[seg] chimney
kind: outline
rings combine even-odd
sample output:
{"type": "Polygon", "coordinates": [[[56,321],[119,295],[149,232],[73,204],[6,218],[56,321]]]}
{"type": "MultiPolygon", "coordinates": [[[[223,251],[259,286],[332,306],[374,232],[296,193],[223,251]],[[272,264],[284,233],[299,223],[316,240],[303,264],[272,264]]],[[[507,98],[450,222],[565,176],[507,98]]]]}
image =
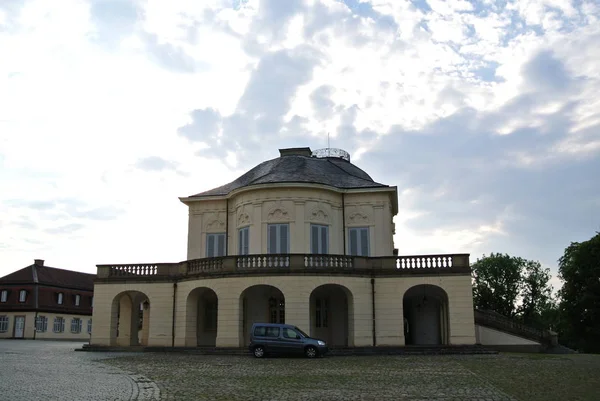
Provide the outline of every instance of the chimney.
{"type": "Polygon", "coordinates": [[[34,264],[39,267],[43,267],[44,265],[44,260],[40,259],[34,259],[34,264]]]}
{"type": "Polygon", "coordinates": [[[308,147],[304,147],[300,148],[291,148],[279,149],[280,155],[280,157],[289,156],[301,156],[310,157],[312,156],[312,152],[310,148],[308,147]]]}

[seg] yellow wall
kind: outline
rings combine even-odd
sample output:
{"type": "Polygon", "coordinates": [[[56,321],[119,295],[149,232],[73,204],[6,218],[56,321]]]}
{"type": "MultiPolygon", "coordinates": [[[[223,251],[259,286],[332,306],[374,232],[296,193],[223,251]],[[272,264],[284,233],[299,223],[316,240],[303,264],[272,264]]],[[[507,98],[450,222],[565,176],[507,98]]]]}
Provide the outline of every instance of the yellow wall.
{"type": "Polygon", "coordinates": [[[206,233],[225,233],[227,224],[229,228],[228,245],[228,255],[235,255],[238,251],[238,228],[249,227],[250,233],[249,254],[263,254],[267,252],[267,223],[290,223],[290,253],[310,253],[310,223],[329,225],[329,254],[344,254],[343,245],[343,229],[347,231],[348,227],[370,227],[370,256],[391,256],[393,252],[392,197],[396,192],[348,192],[344,194],[345,216],[345,225],[342,216],[342,194],[336,191],[311,185],[301,188],[290,188],[273,186],[244,191],[230,198],[228,218],[226,200],[206,200],[189,202],[188,243],[188,259],[206,258],[206,233]]]}
{"type": "MultiPolygon", "coordinates": [[[[285,297],[286,323],[293,324],[309,333],[310,327],[309,299],[313,290],[324,284],[335,284],[343,286],[351,293],[353,306],[352,310],[353,334],[348,343],[357,346],[372,346],[372,310],[370,278],[335,276],[251,276],[211,279],[200,279],[178,282],[175,305],[175,346],[186,346],[187,330],[187,298],[192,290],[202,287],[213,289],[218,297],[218,311],[217,346],[237,347],[244,344],[241,329],[240,298],[244,290],[254,285],[270,285],[279,289],[285,297]]],[[[436,285],[445,291],[448,297],[449,344],[475,344],[475,333],[470,275],[457,276],[420,276],[375,278],[376,323],[377,345],[403,345],[403,296],[408,289],[419,284],[436,285]]],[[[98,345],[111,345],[110,324],[111,306],[116,297],[126,291],[140,291],[149,298],[150,308],[148,346],[172,346],[173,283],[95,284],[94,326],[91,343],[98,345]]]]}
{"type": "MultiPolygon", "coordinates": [[[[45,316],[48,320],[46,332],[39,332],[35,333],[35,339],[58,340],[81,340],[88,341],[90,337],[87,331],[87,323],[91,316],[39,312],[37,316],[45,316]],[[65,319],[64,331],[61,333],[53,333],[54,318],[58,316],[65,319]],[[78,318],[82,320],[81,333],[71,333],[71,319],[78,318]]],[[[0,338],[12,338],[14,335],[14,316],[25,316],[25,324],[24,339],[34,339],[35,317],[35,312],[1,312],[0,316],[9,316],[9,324],[8,331],[0,334],[0,338]]]]}

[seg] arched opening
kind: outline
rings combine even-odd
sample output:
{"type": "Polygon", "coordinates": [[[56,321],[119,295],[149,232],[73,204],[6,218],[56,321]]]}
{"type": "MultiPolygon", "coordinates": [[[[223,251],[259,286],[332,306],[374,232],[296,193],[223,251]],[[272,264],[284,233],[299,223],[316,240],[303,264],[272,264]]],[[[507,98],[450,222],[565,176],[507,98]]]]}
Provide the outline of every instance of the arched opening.
{"type": "Polygon", "coordinates": [[[218,297],[214,290],[204,287],[193,289],[188,295],[186,305],[186,337],[185,346],[216,346],[218,314],[218,297]]]}
{"type": "Polygon", "coordinates": [[[113,299],[111,307],[110,332],[110,341],[111,345],[126,346],[148,345],[149,332],[150,310],[151,306],[147,295],[138,291],[126,291],[119,294],[113,299]]]}
{"type": "Polygon", "coordinates": [[[254,323],[285,323],[285,299],[283,294],[278,288],[268,285],[255,285],[244,290],[240,296],[240,315],[241,319],[240,326],[241,331],[240,338],[243,342],[242,346],[247,346],[249,342],[249,333],[254,323]]]}
{"type": "Polygon", "coordinates": [[[327,342],[331,346],[336,347],[352,346],[354,337],[353,306],[353,298],[352,294],[346,287],[335,284],[327,284],[318,287],[312,291],[309,301],[310,303],[310,333],[311,337],[319,338],[327,342]]]}
{"type": "Polygon", "coordinates": [[[425,284],[412,287],[406,292],[403,298],[404,325],[405,345],[440,345],[449,343],[448,297],[445,291],[441,288],[434,285],[425,284]]]}

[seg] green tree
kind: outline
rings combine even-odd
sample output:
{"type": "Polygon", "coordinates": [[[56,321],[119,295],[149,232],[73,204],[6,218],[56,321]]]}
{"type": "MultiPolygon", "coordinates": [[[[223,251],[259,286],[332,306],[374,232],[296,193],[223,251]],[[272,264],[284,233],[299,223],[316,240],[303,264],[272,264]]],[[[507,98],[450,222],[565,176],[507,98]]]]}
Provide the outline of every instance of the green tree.
{"type": "Polygon", "coordinates": [[[600,353],[600,232],[587,241],[581,243],[573,242],[565,249],[564,254],[559,260],[559,277],[565,282],[559,293],[561,299],[560,310],[561,325],[560,334],[563,340],[570,346],[586,352],[600,353]]]}
{"type": "MultiPolygon", "coordinates": [[[[521,260],[519,261],[522,265],[522,270],[521,293],[520,292],[521,303],[518,308],[518,313],[523,322],[532,325],[539,325],[543,324],[545,329],[551,321],[542,322],[551,318],[551,314],[554,308],[554,303],[552,299],[552,287],[550,284],[551,274],[548,268],[544,269],[538,261],[521,260]]],[[[554,324],[549,325],[554,326],[554,324]]]]}
{"type": "Polygon", "coordinates": [[[524,266],[526,262],[524,259],[507,255],[508,254],[492,253],[488,256],[484,256],[472,264],[473,288],[474,303],[476,308],[491,310],[509,317],[514,317],[517,313],[516,301],[519,296],[522,286],[524,266]]]}

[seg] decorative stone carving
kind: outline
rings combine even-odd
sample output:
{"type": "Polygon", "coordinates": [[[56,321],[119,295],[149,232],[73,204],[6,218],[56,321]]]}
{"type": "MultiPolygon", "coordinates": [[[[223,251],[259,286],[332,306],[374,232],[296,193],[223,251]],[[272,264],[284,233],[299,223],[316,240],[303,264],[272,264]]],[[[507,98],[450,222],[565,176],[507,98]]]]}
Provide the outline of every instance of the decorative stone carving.
{"type": "Polygon", "coordinates": [[[312,221],[318,222],[329,223],[329,215],[322,207],[318,206],[316,206],[316,207],[312,209],[309,216],[309,220],[312,221]]]}
{"type": "Polygon", "coordinates": [[[242,212],[243,213],[238,214],[237,219],[237,225],[239,226],[243,226],[251,224],[251,220],[250,216],[246,213],[242,212]]]}
{"type": "Polygon", "coordinates": [[[204,215],[206,216],[205,232],[221,232],[225,231],[225,223],[223,219],[219,215],[219,213],[208,213],[204,215]]]}
{"type": "Polygon", "coordinates": [[[349,225],[363,225],[370,224],[372,219],[367,211],[360,207],[355,206],[348,208],[346,215],[346,223],[349,225]]]}
{"type": "Polygon", "coordinates": [[[290,221],[292,218],[290,214],[287,210],[282,204],[281,202],[278,202],[270,209],[267,215],[267,221],[290,221]]]}

